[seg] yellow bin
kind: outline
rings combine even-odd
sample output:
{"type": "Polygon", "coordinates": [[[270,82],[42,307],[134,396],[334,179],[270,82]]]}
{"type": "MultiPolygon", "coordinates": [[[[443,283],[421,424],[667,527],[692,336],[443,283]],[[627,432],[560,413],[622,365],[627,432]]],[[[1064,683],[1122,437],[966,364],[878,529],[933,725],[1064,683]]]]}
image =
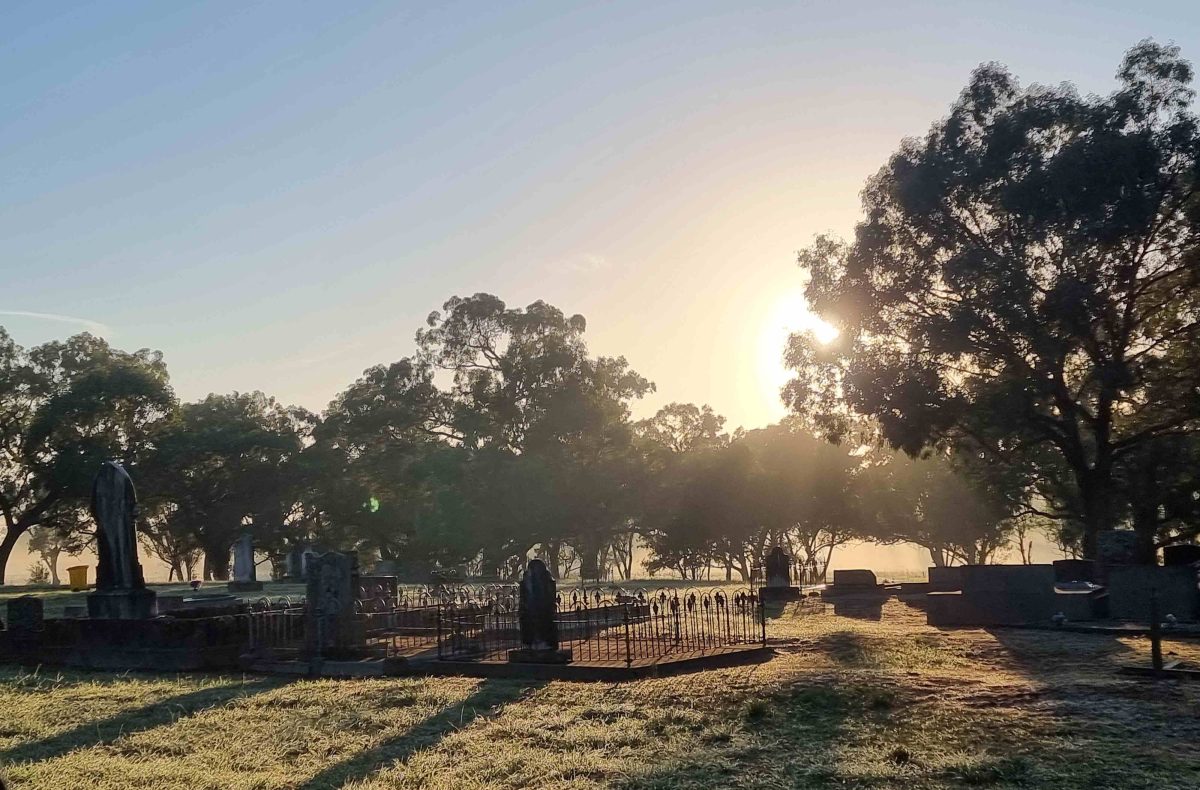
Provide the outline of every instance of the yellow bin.
{"type": "Polygon", "coordinates": [[[80,565],[67,568],[70,586],[73,591],[79,591],[88,589],[88,565],[80,565]]]}

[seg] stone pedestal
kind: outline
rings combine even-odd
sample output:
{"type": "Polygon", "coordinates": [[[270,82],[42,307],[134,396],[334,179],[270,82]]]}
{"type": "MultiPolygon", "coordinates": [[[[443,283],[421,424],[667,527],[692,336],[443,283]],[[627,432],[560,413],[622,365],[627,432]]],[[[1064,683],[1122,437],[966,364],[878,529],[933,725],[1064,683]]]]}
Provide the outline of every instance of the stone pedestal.
{"type": "Polygon", "coordinates": [[[98,590],[87,595],[88,617],[95,619],[148,619],[154,616],[156,611],[156,595],[154,591],[145,588],[126,590],[98,590]]]}
{"type": "Polygon", "coordinates": [[[558,664],[569,664],[573,659],[573,652],[569,649],[543,648],[532,648],[527,647],[523,648],[510,650],[507,655],[509,663],[558,664]]]}
{"type": "Polygon", "coordinates": [[[227,588],[230,593],[238,593],[262,591],[265,588],[262,582],[253,580],[245,581],[235,580],[228,582],[227,588]]]}
{"type": "Polygon", "coordinates": [[[795,586],[767,586],[760,589],[761,600],[765,602],[797,600],[801,598],[802,594],[800,588],[795,586]]]}

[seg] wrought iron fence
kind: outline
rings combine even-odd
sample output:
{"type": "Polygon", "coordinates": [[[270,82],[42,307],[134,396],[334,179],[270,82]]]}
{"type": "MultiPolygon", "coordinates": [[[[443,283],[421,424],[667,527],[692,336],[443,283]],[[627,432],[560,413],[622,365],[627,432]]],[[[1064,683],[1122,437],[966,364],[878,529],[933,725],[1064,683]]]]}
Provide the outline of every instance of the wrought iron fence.
{"type": "Polygon", "coordinates": [[[298,652],[304,647],[305,635],[305,600],[284,597],[273,600],[265,597],[250,604],[250,611],[244,616],[247,624],[247,645],[250,652],[298,652]]]}
{"type": "MultiPolygon", "coordinates": [[[[815,560],[804,561],[793,559],[791,566],[791,576],[794,585],[800,587],[827,584],[828,571],[820,567],[815,560]]],[[[760,565],[754,565],[751,569],[750,585],[755,588],[760,588],[766,585],[766,579],[765,568],[760,565]]]]}
{"type": "MultiPolygon", "coordinates": [[[[560,648],[571,649],[574,661],[598,663],[619,662],[628,666],[639,661],[659,660],[672,654],[679,656],[717,652],[738,646],[765,643],[765,624],[760,600],[752,589],[661,589],[653,591],[613,588],[563,591],[557,596],[556,617],[560,648]]],[[[500,589],[490,589],[481,601],[459,593],[440,604],[437,655],[444,660],[503,660],[508,650],[522,648],[516,588],[511,586],[500,589]]]]}

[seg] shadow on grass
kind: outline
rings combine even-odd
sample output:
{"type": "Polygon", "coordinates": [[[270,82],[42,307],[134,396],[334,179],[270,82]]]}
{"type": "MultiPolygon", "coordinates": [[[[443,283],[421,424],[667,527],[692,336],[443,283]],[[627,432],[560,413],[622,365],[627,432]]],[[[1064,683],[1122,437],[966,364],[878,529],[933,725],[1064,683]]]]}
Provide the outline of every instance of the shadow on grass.
{"type": "Polygon", "coordinates": [[[844,778],[839,773],[836,745],[852,735],[856,720],[879,713],[885,713],[896,703],[893,695],[885,690],[859,686],[793,685],[768,695],[749,697],[727,714],[729,719],[709,727],[686,752],[643,773],[629,776],[611,786],[617,790],[673,790],[727,787],[752,776],[763,787],[805,787],[844,786],[844,778]]]}
{"type": "Polygon", "coordinates": [[[50,760],[77,749],[111,744],[124,735],[147,731],[195,714],[203,710],[223,705],[233,700],[282,687],[292,680],[272,678],[235,685],[209,687],[185,694],[169,697],[100,721],[91,721],[59,734],[13,747],[0,753],[0,763],[50,760]]]}
{"type": "Polygon", "coordinates": [[[861,633],[850,631],[839,631],[826,634],[820,637],[815,646],[818,650],[825,653],[837,663],[844,666],[857,667],[872,665],[876,663],[868,642],[861,633]]]}
{"type": "Polygon", "coordinates": [[[1077,674],[1091,672],[1107,675],[1115,672],[1120,663],[1133,663],[1134,649],[1120,641],[1118,635],[1107,633],[1082,633],[1058,630],[992,627],[985,629],[1004,650],[1008,659],[1014,667],[1029,677],[1043,681],[1056,674],[1066,672],[1077,674]]]}
{"type": "Polygon", "coordinates": [[[372,748],[358,753],[343,761],[330,766],[299,786],[295,790],[332,790],[351,782],[361,780],[396,763],[404,762],[417,753],[435,746],[444,738],[479,718],[487,718],[495,714],[501,706],[521,700],[534,690],[546,685],[546,681],[518,681],[486,679],[465,699],[446,708],[401,734],[385,740],[372,748]]]}

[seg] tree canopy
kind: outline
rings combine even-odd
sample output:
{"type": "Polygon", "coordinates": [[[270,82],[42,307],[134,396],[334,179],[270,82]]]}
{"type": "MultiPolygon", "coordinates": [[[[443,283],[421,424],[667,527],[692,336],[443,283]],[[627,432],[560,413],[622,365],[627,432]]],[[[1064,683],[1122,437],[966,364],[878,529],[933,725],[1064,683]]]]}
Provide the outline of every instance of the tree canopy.
{"type": "Polygon", "coordinates": [[[1025,507],[1076,524],[1085,555],[1093,554],[1097,531],[1113,527],[1137,494],[1123,470],[1158,442],[1192,436],[1200,426],[1200,288],[1200,128],[1192,108],[1192,69],[1175,48],[1146,41],[1129,50],[1118,71],[1118,90],[1107,96],[1080,96],[1071,86],[1022,88],[1006,70],[992,63],[978,68],[949,113],[922,139],[907,140],[863,190],[864,217],[850,243],[822,237],[800,254],[808,302],[841,332],[827,347],[801,335],[791,339],[787,360],[798,375],[785,392],[791,407],[833,437],[845,437],[866,422],[878,439],[914,455],[931,448],[966,446],[1000,465],[1026,469],[1025,507]]]}

